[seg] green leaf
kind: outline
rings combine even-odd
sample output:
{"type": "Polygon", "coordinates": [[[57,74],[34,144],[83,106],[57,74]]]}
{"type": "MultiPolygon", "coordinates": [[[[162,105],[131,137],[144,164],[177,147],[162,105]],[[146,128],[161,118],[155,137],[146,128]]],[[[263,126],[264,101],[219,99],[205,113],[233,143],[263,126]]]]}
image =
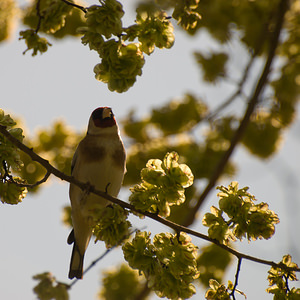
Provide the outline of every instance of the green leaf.
{"type": "Polygon", "coordinates": [[[34,292],[40,300],[67,300],[69,299],[68,290],[68,285],[61,283],[57,282],[55,277],[49,272],[44,273],[33,276],[33,279],[39,281],[39,283],[33,288],[34,292]]]}
{"type": "Polygon", "coordinates": [[[165,136],[173,134],[177,134],[185,131],[190,130],[196,126],[203,118],[207,112],[207,107],[201,99],[198,99],[194,96],[190,94],[186,94],[180,101],[171,101],[166,105],[157,109],[152,109],[152,115],[149,121],[153,123],[162,131],[165,136]]]}
{"type": "Polygon", "coordinates": [[[227,251],[219,247],[214,244],[209,245],[204,247],[200,249],[200,254],[197,260],[197,264],[199,272],[200,270],[200,275],[199,280],[203,285],[207,287],[210,279],[214,279],[219,282],[222,282],[224,274],[229,265],[232,260],[231,258],[231,254],[227,251]]]}
{"type": "Polygon", "coordinates": [[[211,53],[208,55],[203,55],[203,54],[199,52],[195,52],[194,55],[198,64],[201,66],[204,74],[203,75],[204,80],[205,80],[211,83],[215,83],[219,78],[226,77],[226,64],[228,59],[228,55],[227,54],[222,52],[220,53],[211,53]]]}
{"type": "Polygon", "coordinates": [[[138,272],[133,270],[123,263],[120,267],[111,269],[103,272],[103,277],[102,281],[103,283],[102,288],[99,294],[100,299],[107,300],[128,300],[135,299],[141,293],[144,286],[144,281],[138,274],[138,272]]]}
{"type": "Polygon", "coordinates": [[[46,38],[42,38],[34,31],[36,30],[29,29],[28,30],[22,31],[20,33],[20,40],[23,39],[25,40],[27,47],[27,49],[22,53],[24,54],[28,51],[32,49],[33,51],[32,56],[36,56],[39,51],[42,54],[48,50],[48,46],[52,46],[51,45],[47,40],[46,38]]]}
{"type": "Polygon", "coordinates": [[[248,125],[245,133],[242,139],[243,143],[251,153],[256,155],[262,158],[268,158],[278,150],[280,144],[281,138],[281,124],[267,112],[259,111],[250,121],[248,125]]]}

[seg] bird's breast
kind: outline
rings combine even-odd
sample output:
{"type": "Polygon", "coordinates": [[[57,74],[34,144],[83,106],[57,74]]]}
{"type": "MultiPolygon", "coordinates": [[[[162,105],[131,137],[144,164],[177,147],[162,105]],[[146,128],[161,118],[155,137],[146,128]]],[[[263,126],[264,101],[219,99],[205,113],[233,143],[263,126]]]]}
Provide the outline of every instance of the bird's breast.
{"type": "Polygon", "coordinates": [[[111,141],[106,143],[88,142],[80,145],[77,160],[75,166],[76,171],[72,173],[79,181],[88,182],[93,185],[98,189],[102,191],[106,191],[113,196],[117,196],[120,189],[125,171],[125,152],[121,141],[111,141]]]}

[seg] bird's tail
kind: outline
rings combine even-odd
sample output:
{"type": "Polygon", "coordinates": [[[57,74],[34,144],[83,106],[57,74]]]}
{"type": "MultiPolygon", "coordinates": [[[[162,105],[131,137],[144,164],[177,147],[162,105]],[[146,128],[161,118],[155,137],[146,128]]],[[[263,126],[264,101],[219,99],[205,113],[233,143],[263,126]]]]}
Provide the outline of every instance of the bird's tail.
{"type": "Polygon", "coordinates": [[[68,239],[68,242],[69,244],[74,243],[72,253],[70,264],[69,275],[68,274],[69,279],[73,279],[74,277],[78,279],[82,279],[83,275],[83,269],[84,253],[83,256],[80,252],[76,243],[76,241],[74,238],[74,231],[72,231],[68,239]]]}

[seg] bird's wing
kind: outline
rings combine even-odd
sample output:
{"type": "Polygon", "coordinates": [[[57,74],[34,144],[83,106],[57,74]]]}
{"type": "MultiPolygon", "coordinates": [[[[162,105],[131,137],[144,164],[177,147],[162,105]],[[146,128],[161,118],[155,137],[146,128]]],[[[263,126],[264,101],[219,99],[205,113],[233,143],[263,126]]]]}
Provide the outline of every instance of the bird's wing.
{"type": "Polygon", "coordinates": [[[69,235],[67,241],[68,244],[72,244],[75,240],[74,230],[73,228],[69,235]]]}
{"type": "Polygon", "coordinates": [[[73,176],[73,171],[75,166],[78,154],[78,146],[77,148],[72,159],[71,166],[71,173],[73,176]]]}

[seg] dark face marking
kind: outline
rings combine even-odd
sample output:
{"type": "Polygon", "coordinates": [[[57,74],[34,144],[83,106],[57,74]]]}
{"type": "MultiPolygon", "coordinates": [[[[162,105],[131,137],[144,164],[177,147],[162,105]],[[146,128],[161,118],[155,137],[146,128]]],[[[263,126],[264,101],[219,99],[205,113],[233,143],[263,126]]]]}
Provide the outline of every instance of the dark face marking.
{"type": "Polygon", "coordinates": [[[107,127],[111,127],[115,125],[116,123],[112,110],[108,107],[102,107],[95,109],[92,114],[92,118],[96,127],[104,128],[107,127]],[[104,115],[104,111],[107,115],[105,117],[104,115]],[[106,113],[109,111],[109,114],[106,113]]]}

